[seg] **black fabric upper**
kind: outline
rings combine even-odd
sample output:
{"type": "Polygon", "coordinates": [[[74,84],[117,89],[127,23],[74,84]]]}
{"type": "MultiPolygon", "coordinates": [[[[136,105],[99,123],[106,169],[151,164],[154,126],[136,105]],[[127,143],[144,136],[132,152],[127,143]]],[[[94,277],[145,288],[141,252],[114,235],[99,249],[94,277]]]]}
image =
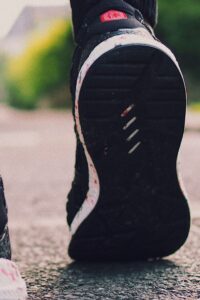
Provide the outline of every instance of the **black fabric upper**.
{"type": "Polygon", "coordinates": [[[84,19],[79,29],[78,33],[75,37],[78,44],[82,44],[89,39],[94,35],[106,33],[116,31],[120,29],[134,28],[143,27],[141,21],[144,19],[140,11],[136,9],[122,0],[113,0],[111,1],[107,0],[103,0],[94,7],[86,14],[84,19]],[[100,15],[110,10],[114,10],[122,12],[127,15],[127,19],[115,20],[111,22],[106,22],[102,23],[100,20],[100,15]]]}
{"type": "Polygon", "coordinates": [[[0,176],[0,236],[2,235],[6,225],[8,221],[7,216],[7,210],[5,198],[4,194],[4,190],[2,178],[0,176]]]}
{"type": "MultiPolygon", "coordinates": [[[[99,3],[106,1],[104,0],[71,0],[72,13],[73,17],[73,21],[75,36],[76,37],[79,31],[84,19],[86,15],[91,9],[96,7],[99,3]]],[[[118,2],[122,2],[127,3],[139,10],[140,10],[144,17],[145,21],[151,25],[153,27],[157,26],[156,25],[157,19],[157,0],[127,0],[123,1],[119,0],[118,2]]],[[[108,0],[110,4],[111,2],[112,4],[113,0],[108,0]]]]}
{"type": "Polygon", "coordinates": [[[133,6],[137,9],[140,10],[144,17],[145,21],[151,25],[154,29],[157,23],[157,7],[158,1],[156,0],[126,0],[126,2],[133,6]]]}

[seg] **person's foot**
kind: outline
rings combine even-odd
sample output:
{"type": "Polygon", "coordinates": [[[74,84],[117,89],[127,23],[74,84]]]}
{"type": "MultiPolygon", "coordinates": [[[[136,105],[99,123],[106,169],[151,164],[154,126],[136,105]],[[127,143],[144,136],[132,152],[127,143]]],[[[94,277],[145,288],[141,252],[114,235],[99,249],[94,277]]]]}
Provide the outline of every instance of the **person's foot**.
{"type": "Polygon", "coordinates": [[[79,45],[74,57],[71,86],[73,99],[74,116],[76,125],[77,145],[75,176],[67,205],[68,223],[70,227],[71,237],[69,248],[69,255],[75,260],[129,260],[155,258],[159,258],[170,255],[182,246],[187,238],[190,226],[190,215],[187,201],[180,186],[176,170],[176,162],[184,130],[186,103],[186,96],[184,80],[178,64],[172,52],[155,38],[152,28],[144,20],[141,13],[123,1],[103,1],[90,12],[84,22],[78,38],[79,45]]]}
{"type": "Polygon", "coordinates": [[[11,249],[9,235],[8,224],[7,209],[6,202],[4,194],[4,190],[2,178],[0,176],[0,258],[11,259],[11,249]]]}

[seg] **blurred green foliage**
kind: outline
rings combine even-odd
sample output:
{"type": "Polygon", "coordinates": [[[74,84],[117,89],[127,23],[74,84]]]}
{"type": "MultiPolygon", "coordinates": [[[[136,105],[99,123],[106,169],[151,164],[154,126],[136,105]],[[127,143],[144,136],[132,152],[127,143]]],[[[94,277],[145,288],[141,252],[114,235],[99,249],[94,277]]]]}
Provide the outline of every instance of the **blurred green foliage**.
{"type": "Polygon", "coordinates": [[[200,41],[199,37],[200,21],[200,4],[199,0],[177,0],[173,1],[165,0],[159,0],[159,20],[157,30],[158,35],[161,40],[165,43],[172,49],[176,56],[184,73],[186,81],[189,94],[189,101],[200,101],[200,74],[199,70],[200,56],[200,41]]]}
{"type": "Polygon", "coordinates": [[[159,0],[159,20],[158,33],[161,38],[174,50],[183,66],[191,70],[192,74],[195,71],[199,77],[199,67],[198,63],[200,60],[200,41],[199,37],[200,21],[200,4],[199,0],[177,0],[173,1],[163,0],[159,0]]]}
{"type": "Polygon", "coordinates": [[[53,106],[64,105],[66,102],[66,97],[69,96],[69,72],[71,63],[71,59],[74,47],[73,42],[71,23],[64,21],[56,21],[53,25],[46,33],[34,37],[29,45],[21,55],[10,60],[7,67],[7,99],[10,104],[15,107],[27,109],[32,109],[38,106],[40,100],[48,99],[49,104],[53,106]],[[61,98],[58,94],[62,94],[61,98]]]}
{"type": "Polygon", "coordinates": [[[4,54],[3,56],[0,52],[0,103],[5,101],[5,76],[4,76],[6,65],[6,58],[4,54]]]}
{"type": "MultiPolygon", "coordinates": [[[[20,56],[10,60],[7,69],[7,80],[8,102],[12,105],[20,108],[31,109],[36,107],[47,100],[48,105],[55,106],[62,106],[70,101],[69,84],[69,74],[72,54],[74,47],[72,31],[70,22],[62,21],[58,21],[46,32],[33,38],[27,49],[20,56]]],[[[199,72],[200,52],[200,41],[199,37],[200,19],[200,5],[199,0],[177,0],[173,1],[165,0],[159,0],[159,22],[156,30],[159,38],[171,48],[175,53],[184,72],[189,90],[189,99],[193,101],[200,101],[200,76],[199,72]]]]}

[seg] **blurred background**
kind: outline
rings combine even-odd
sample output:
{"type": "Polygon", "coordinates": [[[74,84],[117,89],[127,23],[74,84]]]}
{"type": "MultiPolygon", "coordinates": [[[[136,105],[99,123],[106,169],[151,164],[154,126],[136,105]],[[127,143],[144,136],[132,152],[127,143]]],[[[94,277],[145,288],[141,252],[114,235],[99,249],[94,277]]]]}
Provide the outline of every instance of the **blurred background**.
{"type": "MultiPolygon", "coordinates": [[[[67,0],[45,0],[41,1],[33,0],[16,0],[14,4],[12,0],[8,0],[2,4],[0,17],[0,102],[17,108],[29,110],[44,107],[64,108],[70,106],[69,79],[70,62],[74,47],[71,20],[71,15],[70,6],[67,0]]],[[[183,70],[186,79],[189,97],[189,104],[193,109],[200,110],[200,74],[199,70],[200,54],[200,42],[199,38],[200,18],[200,5],[198,0],[179,0],[173,1],[163,0],[159,0],[159,22],[156,30],[159,38],[167,44],[175,53],[183,70]]]]}
{"type": "Polygon", "coordinates": [[[71,14],[69,3],[63,0],[55,0],[31,1],[17,0],[16,4],[8,0],[7,2],[2,5],[6,8],[1,10],[1,28],[0,32],[1,36],[0,49],[0,83],[1,87],[0,98],[0,102],[5,103],[16,108],[29,110],[41,107],[65,107],[69,104],[70,100],[68,87],[70,64],[72,53],[74,47],[72,33],[72,28],[70,20],[71,14]]]}

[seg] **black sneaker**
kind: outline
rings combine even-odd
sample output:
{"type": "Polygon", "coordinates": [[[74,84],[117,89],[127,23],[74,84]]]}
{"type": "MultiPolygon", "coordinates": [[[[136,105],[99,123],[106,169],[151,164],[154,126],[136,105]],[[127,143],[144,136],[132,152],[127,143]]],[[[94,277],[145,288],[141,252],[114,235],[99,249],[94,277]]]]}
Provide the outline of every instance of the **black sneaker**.
{"type": "Polygon", "coordinates": [[[0,258],[11,259],[11,249],[10,244],[9,233],[7,224],[8,220],[7,213],[6,201],[5,200],[3,182],[1,176],[0,179],[0,258]]]}
{"type": "Polygon", "coordinates": [[[190,215],[187,201],[181,189],[177,175],[176,166],[177,157],[184,130],[186,103],[186,94],[184,80],[178,64],[172,52],[155,38],[153,30],[143,17],[140,11],[122,1],[103,1],[90,12],[86,18],[78,37],[78,46],[74,58],[74,64],[72,70],[72,82],[71,86],[74,106],[75,129],[77,137],[77,148],[75,172],[75,176],[67,205],[68,221],[72,238],[69,247],[69,255],[73,258],[79,260],[132,260],[164,257],[170,255],[182,246],[187,238],[190,226],[190,215]]]}

